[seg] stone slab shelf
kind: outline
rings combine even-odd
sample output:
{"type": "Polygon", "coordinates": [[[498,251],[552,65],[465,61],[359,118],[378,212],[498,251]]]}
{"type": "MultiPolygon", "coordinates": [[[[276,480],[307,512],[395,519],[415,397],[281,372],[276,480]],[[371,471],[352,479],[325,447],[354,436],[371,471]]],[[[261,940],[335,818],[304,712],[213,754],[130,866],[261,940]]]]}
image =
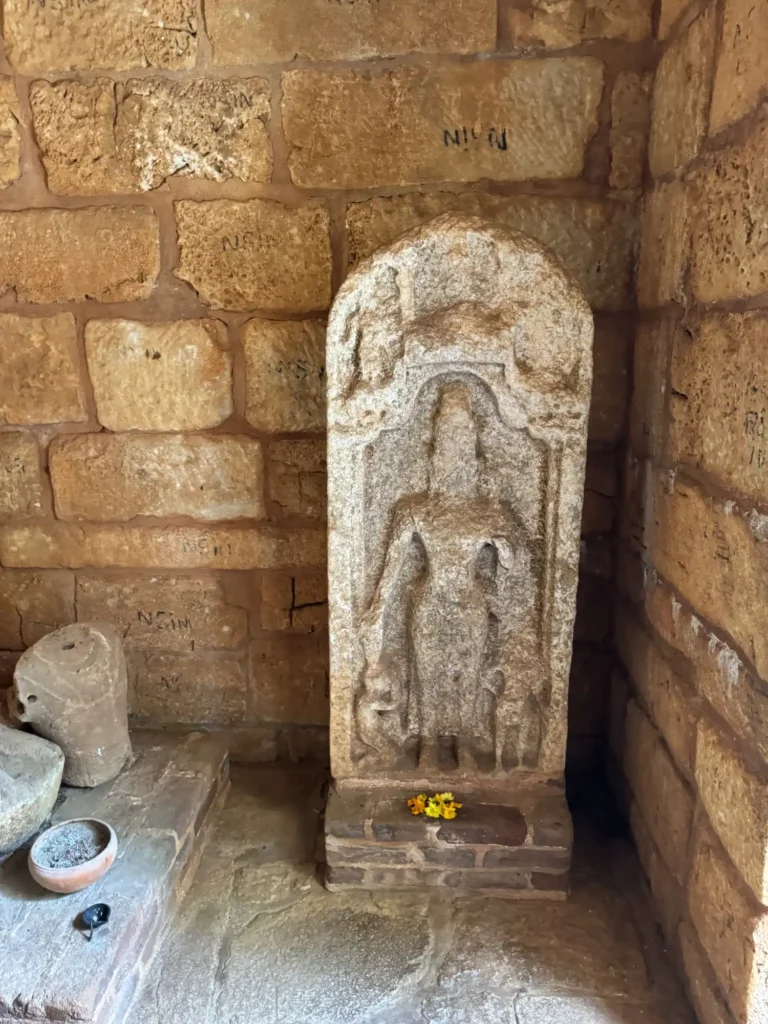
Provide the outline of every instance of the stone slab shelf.
{"type": "Polygon", "coordinates": [[[332,790],[326,813],[326,885],[332,892],[348,889],[406,889],[439,885],[460,894],[491,895],[517,899],[564,899],[568,895],[573,828],[563,792],[544,785],[521,792],[513,799],[500,796],[466,799],[457,819],[448,821],[412,815],[407,808],[405,792],[384,796],[354,789],[332,790]]]}
{"type": "Polygon", "coordinates": [[[142,974],[195,873],[208,827],[225,796],[228,778],[227,748],[214,738],[200,734],[176,737],[167,734],[135,733],[132,738],[135,759],[114,781],[92,789],[64,788],[52,822],[87,816],[106,819],[117,832],[120,845],[114,868],[90,888],[66,897],[45,892],[31,879],[26,866],[27,848],[18,851],[0,868],[0,1024],[18,1024],[22,1021],[104,1024],[122,1019],[141,980],[142,974]],[[88,942],[72,922],[84,908],[103,901],[112,907],[111,921],[88,942]]]}

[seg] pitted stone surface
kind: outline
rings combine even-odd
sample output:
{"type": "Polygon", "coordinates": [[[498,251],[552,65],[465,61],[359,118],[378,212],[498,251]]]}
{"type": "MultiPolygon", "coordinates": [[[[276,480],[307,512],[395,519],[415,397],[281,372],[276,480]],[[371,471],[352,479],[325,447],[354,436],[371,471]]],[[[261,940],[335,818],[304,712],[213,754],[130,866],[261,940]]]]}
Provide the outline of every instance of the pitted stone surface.
{"type": "Polygon", "coordinates": [[[21,135],[19,121],[19,108],[13,80],[9,77],[0,76],[0,191],[18,177],[21,146],[21,135]]]}
{"type": "Polygon", "coordinates": [[[186,516],[200,520],[260,519],[264,517],[262,471],[263,465],[261,445],[258,440],[240,435],[114,434],[103,432],[56,439],[50,453],[50,467],[58,518],[63,519],[123,522],[142,516],[186,516]]]}
{"type": "Polygon", "coordinates": [[[302,313],[326,309],[331,299],[331,259],[328,211],[324,205],[314,202],[293,208],[268,200],[255,199],[245,202],[215,200],[207,202],[182,201],[175,205],[181,259],[175,275],[194,286],[203,302],[217,309],[287,311],[302,313]]]}
{"type": "Polygon", "coordinates": [[[94,320],[87,322],[85,335],[89,374],[93,385],[98,417],[103,426],[112,431],[141,430],[199,430],[217,426],[229,417],[233,411],[232,388],[232,358],[229,351],[225,324],[218,321],[194,320],[148,323],[125,320],[94,320]]]}
{"type": "Polygon", "coordinates": [[[316,60],[361,59],[417,52],[446,53],[470,53],[495,49],[496,11],[494,0],[466,0],[459,7],[450,0],[390,0],[385,6],[376,0],[328,3],[324,0],[243,0],[235,5],[229,0],[208,0],[206,7],[206,26],[212,41],[215,63],[222,65],[251,64],[255,62],[289,62],[298,56],[316,60]]]}
{"type": "Polygon", "coordinates": [[[30,317],[7,314],[0,315],[0,423],[19,425],[77,422],[86,420],[85,394],[80,367],[75,317],[68,313],[47,317],[30,317]]]}
{"type": "Polygon", "coordinates": [[[242,338],[245,357],[246,391],[246,418],[252,426],[267,433],[324,431],[326,419],[325,380],[325,324],[317,320],[286,322],[253,319],[244,324],[242,338]]]}
{"type": "Polygon", "coordinates": [[[70,209],[43,209],[8,211],[0,213],[0,296],[13,288],[19,302],[52,303],[91,300],[106,302],[130,301],[147,298],[152,292],[160,267],[159,222],[153,210],[140,206],[113,206],[70,209]]]}
{"type": "Polygon", "coordinates": [[[25,651],[14,671],[15,696],[21,707],[20,718],[38,733],[58,744],[65,754],[64,781],[73,786],[93,787],[116,777],[131,755],[127,718],[127,673],[121,642],[115,630],[104,624],[77,624],[63,627],[47,635],[25,651]]]}
{"type": "Polygon", "coordinates": [[[132,80],[117,84],[106,78],[88,82],[34,82],[30,94],[35,133],[51,191],[58,194],[121,194],[153,190],[172,177],[194,178],[220,182],[232,180],[260,182],[269,180],[272,164],[271,146],[268,135],[269,85],[264,79],[204,79],[180,82],[158,78],[132,80]]]}
{"type": "Polygon", "coordinates": [[[64,754],[58,746],[40,737],[0,724],[0,860],[36,833],[49,815],[58,796],[64,765],[64,754]]]}
{"type": "Polygon", "coordinates": [[[0,434],[0,521],[7,520],[33,519],[44,515],[49,504],[40,450],[33,434],[11,432],[0,434]]]}
{"type": "Polygon", "coordinates": [[[297,70],[283,74],[283,116],[292,179],[299,187],[354,188],[450,181],[559,179],[576,178],[583,172],[586,146],[597,127],[597,108],[603,91],[603,63],[593,57],[575,57],[538,61],[484,61],[427,68],[407,66],[381,71],[343,71],[297,70]]]}
{"type": "Polygon", "coordinates": [[[195,0],[145,0],[123,4],[120,17],[115,17],[113,0],[84,0],[64,2],[30,3],[26,0],[5,0],[3,25],[6,53],[11,63],[20,72],[110,68],[120,70],[150,66],[172,69],[193,67],[197,49],[197,21],[195,0]]]}

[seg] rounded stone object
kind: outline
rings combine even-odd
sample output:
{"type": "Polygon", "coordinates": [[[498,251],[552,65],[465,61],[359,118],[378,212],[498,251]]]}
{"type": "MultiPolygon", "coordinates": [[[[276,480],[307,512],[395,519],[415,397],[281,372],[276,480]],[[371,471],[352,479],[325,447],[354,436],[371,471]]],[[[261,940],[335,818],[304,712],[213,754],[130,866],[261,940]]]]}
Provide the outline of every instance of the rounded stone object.
{"type": "Polygon", "coordinates": [[[98,819],[82,818],[63,822],[45,831],[33,844],[28,855],[28,864],[31,875],[41,886],[50,891],[62,894],[69,894],[85,889],[105,874],[113,864],[118,850],[117,834],[109,824],[98,819]]]}
{"type": "Polygon", "coordinates": [[[64,755],[60,748],[41,737],[0,724],[0,860],[34,835],[51,812],[59,791],[64,764],[64,755]]]}
{"type": "Polygon", "coordinates": [[[127,716],[127,671],[121,640],[114,628],[104,623],[80,623],[63,627],[46,636],[26,650],[18,662],[14,675],[16,697],[19,704],[19,717],[40,735],[56,743],[62,748],[65,758],[63,782],[80,787],[93,787],[113,779],[126,763],[131,753],[127,716]]]}

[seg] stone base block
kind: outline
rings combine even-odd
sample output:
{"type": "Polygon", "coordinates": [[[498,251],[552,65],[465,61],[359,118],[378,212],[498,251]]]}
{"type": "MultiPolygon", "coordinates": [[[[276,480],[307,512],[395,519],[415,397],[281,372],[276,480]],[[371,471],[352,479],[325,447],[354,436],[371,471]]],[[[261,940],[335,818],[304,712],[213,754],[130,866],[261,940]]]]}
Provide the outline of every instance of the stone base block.
{"type": "Polygon", "coordinates": [[[332,790],[326,812],[326,887],[332,891],[348,889],[411,889],[415,887],[446,887],[459,894],[492,895],[518,899],[564,899],[568,896],[572,843],[572,823],[563,790],[542,786],[513,795],[473,797],[456,793],[465,805],[453,821],[411,815],[405,802],[411,793],[377,795],[352,789],[332,790]]]}
{"type": "Polygon", "coordinates": [[[116,830],[119,843],[118,856],[111,870],[87,890],[68,896],[51,896],[34,883],[26,867],[26,849],[18,850],[0,870],[0,1023],[113,1024],[122,1020],[146,968],[193,877],[209,826],[226,794],[228,779],[227,749],[214,737],[200,734],[176,737],[163,734],[133,733],[134,762],[112,781],[89,790],[63,787],[63,799],[53,812],[52,823],[79,817],[95,817],[108,821],[116,830]],[[88,942],[72,924],[83,909],[99,901],[112,907],[111,921],[88,942]]]}

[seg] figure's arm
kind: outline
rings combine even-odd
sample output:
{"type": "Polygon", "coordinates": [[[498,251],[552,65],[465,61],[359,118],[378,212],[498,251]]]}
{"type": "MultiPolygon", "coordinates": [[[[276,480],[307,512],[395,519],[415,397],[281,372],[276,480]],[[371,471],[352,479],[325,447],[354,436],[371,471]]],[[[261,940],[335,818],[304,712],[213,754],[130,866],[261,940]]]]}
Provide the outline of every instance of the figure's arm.
{"type": "Polygon", "coordinates": [[[392,596],[403,566],[408,549],[415,532],[415,524],[410,512],[400,512],[395,515],[383,568],[372,600],[362,619],[363,645],[369,662],[380,659],[383,643],[383,624],[384,614],[392,596]]]}

